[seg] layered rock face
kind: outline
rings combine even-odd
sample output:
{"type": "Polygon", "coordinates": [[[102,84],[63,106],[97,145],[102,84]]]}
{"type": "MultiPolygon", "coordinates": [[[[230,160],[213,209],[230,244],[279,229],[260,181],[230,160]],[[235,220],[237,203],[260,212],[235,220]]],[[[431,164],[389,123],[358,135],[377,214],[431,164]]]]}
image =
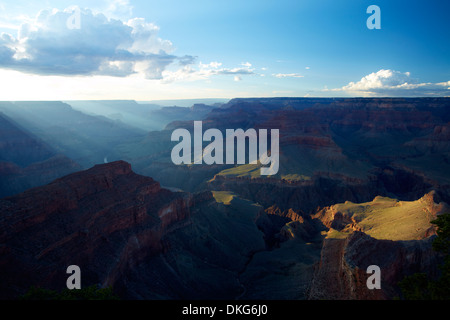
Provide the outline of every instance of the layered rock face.
{"type": "Polygon", "coordinates": [[[94,284],[113,287],[115,292],[123,299],[234,298],[246,291],[244,283],[239,279],[253,253],[265,250],[264,236],[256,224],[264,213],[261,207],[247,200],[234,199],[228,206],[217,202],[209,191],[192,195],[181,192],[172,192],[163,188],[151,178],[135,174],[128,163],[120,161],[101,165],[63,177],[49,184],[0,200],[0,299],[15,299],[34,286],[60,290],[65,288],[68,275],[65,270],[71,265],[78,265],[81,270],[82,287],[94,284]]]}
{"type": "MultiPolygon", "coordinates": [[[[276,177],[281,179],[285,176],[298,175],[309,177],[319,176],[325,178],[338,175],[337,180],[356,179],[364,180],[364,184],[370,183],[370,179],[378,180],[379,170],[394,168],[429,179],[436,190],[445,190],[449,184],[447,176],[438,173],[443,171],[448,172],[449,157],[447,140],[449,116],[447,110],[448,99],[392,99],[388,98],[370,99],[340,99],[263,98],[259,99],[234,99],[220,108],[213,109],[203,120],[203,129],[216,128],[223,132],[227,129],[280,129],[280,168],[276,177]]],[[[162,183],[190,191],[198,191],[205,187],[204,182],[230,166],[195,166],[182,170],[170,162],[170,146],[175,145],[170,140],[171,131],[177,128],[193,129],[193,121],[175,121],[168,125],[165,130],[157,133],[150,133],[146,139],[140,142],[139,150],[150,150],[145,154],[140,154],[134,159],[128,158],[139,172],[153,177],[162,183]]],[[[428,191],[425,186],[418,193],[405,195],[411,199],[419,197],[428,191]]],[[[409,185],[408,181],[401,184],[409,185]]],[[[393,192],[397,196],[404,197],[393,192]]]]}
{"type": "Polygon", "coordinates": [[[172,224],[189,216],[189,197],[182,193],[173,193],[160,187],[159,183],[150,178],[137,175],[131,171],[131,167],[128,163],[120,161],[108,164],[96,166],[88,170],[69,175],[43,187],[32,189],[13,197],[6,198],[0,201],[0,210],[1,214],[0,233],[1,252],[0,259],[0,288],[1,298],[10,298],[23,293],[32,285],[58,289],[65,288],[66,268],[70,265],[77,265],[81,268],[83,284],[91,284],[114,285],[118,277],[144,259],[163,250],[160,239],[172,224]]]}
{"type": "Polygon", "coordinates": [[[0,293],[2,299],[15,299],[33,286],[55,289],[65,289],[67,276],[66,269],[69,265],[78,265],[82,272],[82,286],[97,284],[111,287],[124,299],[376,299],[393,298],[397,293],[396,283],[405,275],[418,271],[436,272],[437,258],[431,247],[433,228],[426,233],[418,229],[419,238],[398,240],[374,238],[371,232],[388,230],[383,219],[377,224],[366,224],[365,213],[382,205],[409,213],[412,218],[400,223],[404,224],[415,221],[423,213],[428,221],[448,208],[444,203],[438,201],[434,192],[410,203],[377,197],[369,204],[340,204],[320,209],[314,216],[291,209],[283,210],[276,206],[266,208],[235,196],[225,203],[217,201],[209,191],[193,194],[168,191],[151,178],[135,174],[128,163],[121,161],[102,165],[58,179],[48,185],[29,190],[18,195],[0,200],[0,293]],[[374,263],[382,269],[382,290],[368,291],[365,282],[367,278],[366,267],[374,263]],[[333,236],[334,228],[339,232],[352,231],[342,238],[333,236]],[[323,240],[323,232],[328,230],[327,237],[323,240]],[[362,208],[363,212],[356,212],[354,208],[362,208]]]}
{"type": "Polygon", "coordinates": [[[321,253],[321,258],[316,267],[308,298],[314,300],[318,299],[337,300],[377,300],[392,299],[401,295],[397,284],[404,276],[419,272],[427,273],[430,277],[435,277],[438,273],[437,265],[440,261],[438,256],[432,249],[432,236],[423,240],[397,241],[375,239],[361,231],[355,231],[348,238],[340,239],[325,239],[321,253]],[[367,268],[372,265],[380,267],[381,289],[369,289],[367,281],[373,272],[367,272],[367,268]]]}
{"type": "Polygon", "coordinates": [[[436,228],[429,223],[440,214],[448,212],[449,206],[440,200],[433,190],[416,201],[406,202],[377,197],[371,203],[353,204],[348,202],[320,209],[314,217],[318,219],[330,230],[324,240],[320,260],[316,267],[309,294],[309,299],[359,299],[363,300],[380,299],[390,299],[401,296],[397,284],[404,276],[419,272],[426,273],[429,277],[434,278],[439,274],[438,266],[441,257],[432,249],[432,243],[436,234],[436,228]],[[372,290],[368,288],[367,281],[371,273],[367,273],[367,268],[372,265],[379,266],[381,273],[381,289],[372,290]]]}

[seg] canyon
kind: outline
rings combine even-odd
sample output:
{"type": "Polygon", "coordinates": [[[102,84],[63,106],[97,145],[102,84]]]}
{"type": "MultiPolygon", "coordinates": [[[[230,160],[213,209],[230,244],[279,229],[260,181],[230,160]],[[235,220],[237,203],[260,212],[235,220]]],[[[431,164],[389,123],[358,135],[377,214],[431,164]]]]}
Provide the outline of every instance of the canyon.
{"type": "Polygon", "coordinates": [[[119,102],[93,102],[89,105],[101,105],[100,115],[85,115],[86,107],[79,101],[76,110],[69,104],[39,104],[37,109],[30,111],[32,103],[0,104],[0,178],[0,267],[0,298],[17,299],[33,286],[59,290],[65,287],[67,266],[75,264],[82,269],[82,286],[112,287],[122,299],[393,299],[402,296],[397,283],[406,276],[422,271],[432,278],[438,277],[441,258],[432,248],[437,228],[431,223],[435,218],[450,211],[450,159],[448,98],[256,98],[252,99],[234,99],[222,105],[200,106],[184,111],[177,108],[155,111],[155,106],[142,106],[127,101],[122,112],[119,102]],[[172,131],[181,127],[192,134],[195,120],[202,121],[203,130],[216,129],[224,134],[227,129],[279,130],[279,171],[269,176],[260,175],[261,164],[175,165],[170,158],[175,142],[170,140],[172,131]],[[381,270],[381,290],[369,290],[366,285],[368,265],[378,265],[381,270]],[[164,114],[167,125],[162,129],[145,132],[145,114],[164,114]],[[54,115],[55,123],[33,124],[31,115],[39,111],[52,113],[57,108],[60,116],[54,115]],[[60,118],[62,113],[75,117],[79,123],[73,128],[60,118]],[[93,143],[89,133],[102,138],[93,143]],[[111,162],[101,164],[106,154],[111,162]]]}
{"type": "MultiPolygon", "coordinates": [[[[372,203],[352,205],[356,207],[375,208],[381,200],[387,201],[393,209],[400,203],[409,208],[402,224],[417,217],[423,219],[414,226],[420,231],[408,236],[405,231],[395,233],[399,238],[386,237],[364,229],[364,219],[357,218],[352,208],[344,210],[350,203],[323,208],[311,216],[292,209],[283,211],[277,207],[267,208],[226,191],[190,193],[166,190],[151,178],[134,174],[129,163],[118,161],[68,175],[42,187],[33,188],[18,195],[0,200],[0,241],[1,245],[0,266],[2,299],[12,299],[24,294],[33,286],[59,290],[65,287],[67,265],[78,265],[82,271],[82,285],[111,286],[123,299],[270,299],[275,296],[279,299],[379,299],[392,298],[399,294],[396,284],[406,273],[424,271],[436,275],[439,256],[431,249],[431,241],[436,232],[429,221],[449,208],[433,191],[411,204],[396,200],[375,198],[372,203]],[[365,268],[370,264],[378,264],[382,269],[382,290],[368,290],[365,284],[365,268]]],[[[377,230],[387,230],[392,222],[387,220],[377,230]]]]}

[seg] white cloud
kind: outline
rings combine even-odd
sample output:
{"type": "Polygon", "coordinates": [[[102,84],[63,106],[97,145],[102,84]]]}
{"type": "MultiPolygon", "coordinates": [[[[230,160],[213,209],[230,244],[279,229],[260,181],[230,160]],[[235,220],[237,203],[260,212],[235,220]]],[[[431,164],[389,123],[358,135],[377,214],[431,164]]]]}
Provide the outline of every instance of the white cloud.
{"type": "Polygon", "coordinates": [[[201,69],[206,69],[211,68],[216,69],[220,67],[221,65],[222,67],[222,63],[218,62],[211,62],[208,64],[204,64],[200,62],[200,64],[199,65],[201,69]]]}
{"type": "Polygon", "coordinates": [[[101,75],[126,76],[141,70],[149,79],[161,79],[162,73],[168,65],[182,58],[172,55],[173,47],[171,42],[158,37],[159,27],[138,18],[130,20],[126,23],[115,19],[108,19],[104,14],[95,14],[88,9],[78,9],[80,13],[80,28],[67,28],[67,21],[74,13],[73,9],[61,11],[56,9],[51,11],[45,10],[41,11],[32,23],[23,23],[20,27],[17,38],[9,34],[3,33],[0,38],[0,68],[16,70],[27,73],[45,75],[101,75]]]}
{"type": "Polygon", "coordinates": [[[358,82],[351,82],[347,85],[342,88],[345,91],[366,91],[374,89],[385,88],[390,88],[404,84],[407,84],[410,79],[410,73],[408,72],[402,73],[397,71],[389,70],[385,70],[383,69],[375,73],[372,73],[364,77],[358,82]]]}
{"type": "Polygon", "coordinates": [[[187,65],[177,70],[173,71],[167,70],[163,72],[164,83],[168,83],[178,81],[188,81],[207,80],[213,76],[224,75],[232,75],[235,82],[236,81],[242,81],[242,75],[251,75],[255,74],[254,69],[247,67],[242,68],[238,67],[232,68],[228,68],[222,67],[222,62],[211,62],[207,64],[200,62],[196,68],[194,65],[187,65]]]}
{"type": "Polygon", "coordinates": [[[450,81],[435,83],[420,83],[417,79],[411,78],[410,72],[401,72],[387,69],[383,69],[363,77],[359,82],[351,82],[342,88],[330,89],[325,89],[322,91],[342,91],[357,95],[368,96],[433,96],[450,95],[450,81]]]}
{"type": "Polygon", "coordinates": [[[174,55],[175,47],[171,41],[160,37],[158,26],[141,18],[132,17],[132,7],[129,0],[105,0],[106,5],[101,12],[72,6],[63,10],[54,9],[40,11],[36,17],[22,18],[20,25],[15,32],[0,34],[0,69],[21,72],[29,75],[74,77],[83,76],[109,76],[121,78],[137,75],[150,80],[161,80],[161,84],[179,81],[207,80],[214,76],[228,76],[236,81],[242,80],[242,76],[256,74],[250,62],[244,62],[236,67],[224,67],[221,62],[214,61],[207,64],[197,63],[197,57],[189,55],[180,56],[174,55]],[[80,12],[79,28],[70,28],[67,22],[76,12],[80,12]]]}
{"type": "Polygon", "coordinates": [[[300,78],[304,77],[303,75],[296,73],[282,74],[284,73],[277,73],[279,74],[274,74],[272,75],[276,77],[277,78],[300,78]]]}
{"type": "Polygon", "coordinates": [[[142,18],[134,18],[127,21],[126,25],[132,28],[131,34],[132,40],[132,44],[127,50],[133,53],[142,54],[148,53],[157,54],[163,52],[170,53],[174,51],[173,45],[171,41],[162,39],[158,37],[159,27],[152,23],[148,23],[142,18]]]}
{"type": "Polygon", "coordinates": [[[254,74],[254,71],[252,69],[246,68],[223,68],[219,70],[218,69],[215,73],[214,71],[213,74],[226,75],[233,75],[237,74],[242,75],[248,74],[246,75],[253,74],[254,74]]]}

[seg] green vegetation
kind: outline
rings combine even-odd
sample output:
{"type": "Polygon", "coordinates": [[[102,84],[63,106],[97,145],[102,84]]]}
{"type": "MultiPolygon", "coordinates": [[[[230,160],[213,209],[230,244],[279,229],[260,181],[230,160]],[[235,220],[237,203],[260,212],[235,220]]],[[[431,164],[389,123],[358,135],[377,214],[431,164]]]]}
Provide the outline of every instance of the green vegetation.
{"type": "Polygon", "coordinates": [[[119,298],[114,295],[112,288],[99,288],[94,285],[88,287],[77,290],[76,289],[72,290],[66,289],[60,292],[53,290],[46,289],[37,287],[31,287],[28,292],[24,295],[20,297],[20,300],[119,300],[119,298]]]}
{"type": "Polygon", "coordinates": [[[432,280],[424,273],[418,273],[405,277],[399,284],[404,299],[409,300],[450,300],[450,217],[450,213],[440,215],[436,220],[431,222],[438,227],[437,236],[433,242],[433,249],[444,255],[444,263],[440,266],[441,274],[437,280],[432,280]]]}
{"type": "Polygon", "coordinates": [[[231,202],[235,196],[236,195],[232,192],[228,191],[212,191],[213,195],[214,199],[215,197],[216,202],[225,204],[226,205],[230,205],[231,203],[231,202]]]}
{"type": "Polygon", "coordinates": [[[287,175],[282,175],[281,178],[288,181],[300,181],[311,180],[311,177],[303,175],[295,174],[285,174],[287,175]]]}
{"type": "Polygon", "coordinates": [[[243,164],[245,165],[241,165],[221,171],[218,175],[225,175],[239,177],[249,176],[253,178],[261,177],[260,173],[260,169],[261,165],[259,164],[243,164]]]}
{"type": "Polygon", "coordinates": [[[343,232],[336,230],[332,228],[330,228],[330,229],[326,235],[326,238],[329,239],[344,239],[348,237],[349,235],[349,233],[345,232],[343,232]]]}

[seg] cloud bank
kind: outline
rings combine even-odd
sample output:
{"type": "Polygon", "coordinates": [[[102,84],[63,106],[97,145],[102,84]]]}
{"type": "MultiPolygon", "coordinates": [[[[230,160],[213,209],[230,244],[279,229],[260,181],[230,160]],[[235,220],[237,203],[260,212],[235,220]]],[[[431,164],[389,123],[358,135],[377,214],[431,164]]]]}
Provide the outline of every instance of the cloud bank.
{"type": "MultiPolygon", "coordinates": [[[[254,74],[251,63],[246,62],[235,68],[224,68],[220,62],[212,62],[208,64],[197,63],[197,57],[189,55],[179,56],[173,54],[174,47],[171,41],[162,39],[158,36],[159,27],[140,18],[132,18],[125,22],[115,18],[107,18],[103,13],[94,13],[90,10],[73,7],[62,10],[42,10],[33,21],[27,21],[20,26],[17,36],[7,33],[0,34],[0,68],[14,70],[30,74],[49,76],[102,76],[125,77],[135,74],[142,74],[146,79],[159,80],[163,83],[170,83],[176,81],[190,81],[206,79],[219,75],[228,75],[235,81],[242,81],[242,76],[254,74]]],[[[127,0],[114,0],[107,11],[115,12],[119,11],[130,17],[132,8],[127,0]]]]}
{"type": "Polygon", "coordinates": [[[63,11],[55,10],[51,11],[45,10],[40,12],[33,24],[27,23],[22,24],[16,38],[9,34],[3,33],[0,37],[0,67],[40,75],[94,75],[125,76],[138,72],[143,72],[148,79],[161,79],[163,70],[170,64],[178,60],[183,61],[186,57],[180,58],[171,54],[173,47],[171,42],[158,37],[158,27],[139,18],[132,19],[126,22],[107,18],[102,14],[93,14],[90,10],[75,8],[75,12],[69,8],[63,11]],[[79,28],[69,28],[67,22],[74,14],[79,9],[79,28]]]}
{"type": "Polygon", "coordinates": [[[383,69],[365,76],[359,82],[351,82],[341,88],[331,89],[324,89],[324,91],[341,91],[353,94],[353,95],[372,96],[450,96],[450,81],[435,83],[429,83],[419,82],[418,79],[411,78],[411,75],[408,71],[403,73],[398,71],[386,69],[383,69]]]}
{"type": "MultiPolygon", "coordinates": [[[[119,19],[107,18],[103,13],[94,13],[90,10],[72,7],[64,10],[44,10],[39,13],[33,22],[22,23],[16,37],[7,33],[1,33],[0,38],[0,68],[19,71],[30,74],[42,75],[73,76],[102,76],[125,77],[135,74],[143,74],[146,79],[159,80],[165,83],[181,80],[195,80],[208,78],[217,75],[230,75],[232,79],[241,79],[241,76],[255,73],[248,61],[235,68],[223,68],[218,61],[208,64],[196,63],[197,58],[189,55],[179,56],[173,54],[174,47],[171,41],[162,39],[158,36],[159,27],[152,23],[147,22],[142,18],[132,18],[125,22],[119,19]]],[[[124,7],[127,14],[131,14],[131,8],[126,0],[115,0],[112,4],[111,10],[116,12],[120,8],[124,7]]]]}
{"type": "Polygon", "coordinates": [[[164,82],[168,83],[176,81],[191,81],[204,80],[208,79],[212,76],[223,75],[229,75],[233,76],[234,81],[241,81],[243,75],[252,75],[256,73],[249,62],[242,64],[242,67],[230,68],[226,68],[222,66],[222,63],[218,62],[213,62],[206,64],[200,62],[198,66],[188,65],[184,66],[184,67],[174,71],[170,71],[168,70],[163,72],[164,82]]]}

